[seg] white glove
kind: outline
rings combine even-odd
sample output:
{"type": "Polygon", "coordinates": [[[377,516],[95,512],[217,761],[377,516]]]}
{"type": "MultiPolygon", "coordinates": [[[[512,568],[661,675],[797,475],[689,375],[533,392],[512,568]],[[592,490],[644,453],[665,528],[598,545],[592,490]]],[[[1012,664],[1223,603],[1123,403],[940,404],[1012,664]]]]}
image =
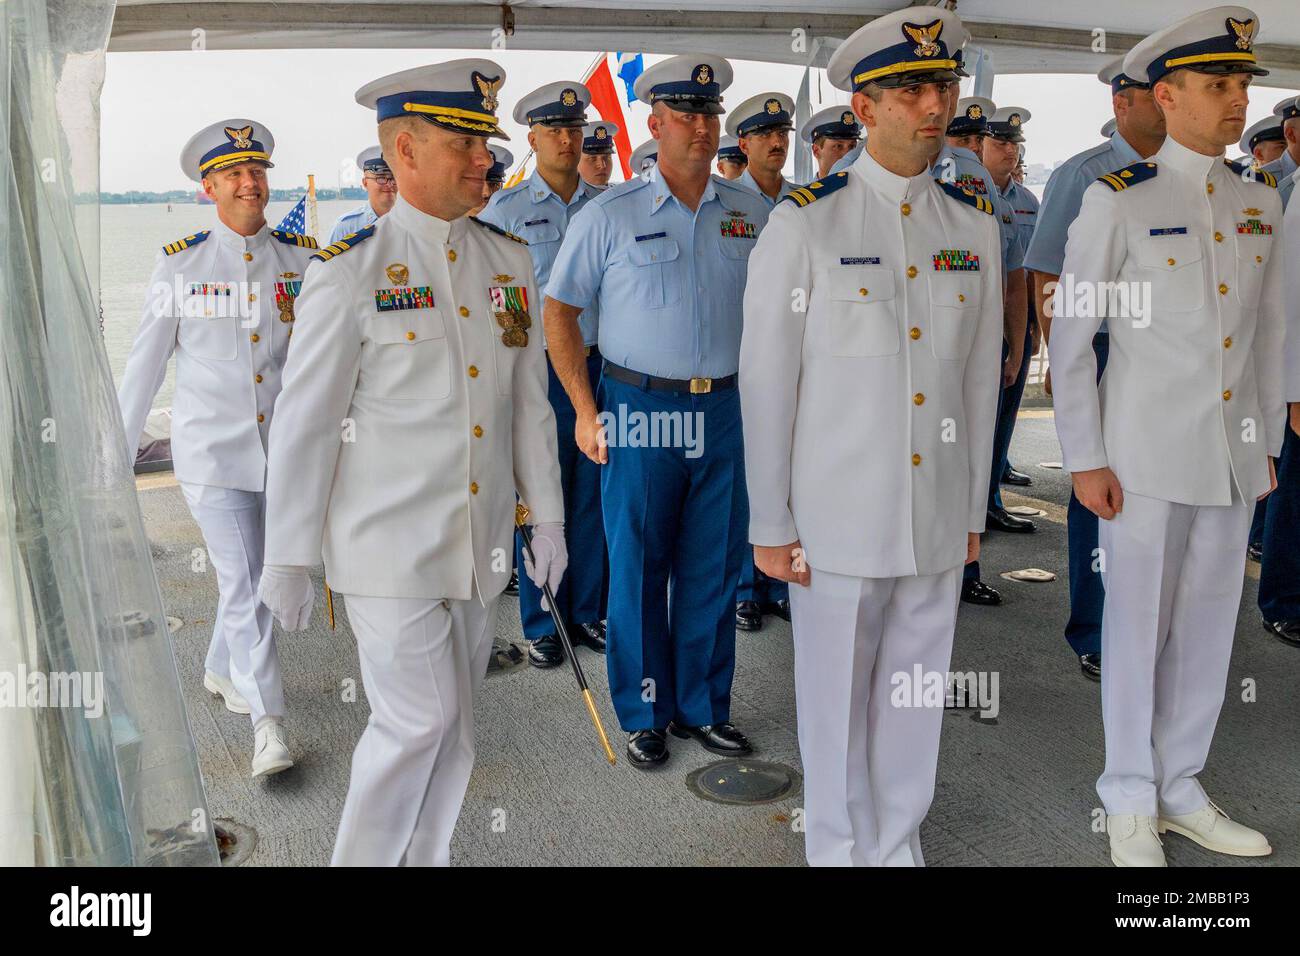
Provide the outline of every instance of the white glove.
{"type": "Polygon", "coordinates": [[[258,598],[272,613],[275,619],[279,621],[283,629],[290,632],[304,629],[308,624],[314,597],[314,590],[306,567],[293,566],[265,566],[262,571],[258,591],[258,598]]]}
{"type": "MultiPolygon", "coordinates": [[[[557,591],[568,562],[563,523],[546,523],[534,527],[532,533],[532,552],[536,560],[530,560],[528,551],[524,550],[524,560],[525,570],[532,582],[541,590],[544,583],[549,585],[553,594],[557,591]]],[[[548,603],[543,595],[542,602],[544,609],[549,610],[548,603]]]]}

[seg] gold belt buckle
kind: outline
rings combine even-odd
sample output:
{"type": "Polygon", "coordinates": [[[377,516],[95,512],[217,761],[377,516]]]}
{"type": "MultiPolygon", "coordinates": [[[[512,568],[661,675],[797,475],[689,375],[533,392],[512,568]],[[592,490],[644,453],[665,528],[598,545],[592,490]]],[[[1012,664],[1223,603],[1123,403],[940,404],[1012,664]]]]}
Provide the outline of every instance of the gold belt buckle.
{"type": "Polygon", "coordinates": [[[712,388],[712,378],[690,378],[690,394],[699,394],[710,393],[712,388]]]}
{"type": "Polygon", "coordinates": [[[586,346],[584,349],[584,357],[590,357],[592,350],[592,346],[586,346]]]}

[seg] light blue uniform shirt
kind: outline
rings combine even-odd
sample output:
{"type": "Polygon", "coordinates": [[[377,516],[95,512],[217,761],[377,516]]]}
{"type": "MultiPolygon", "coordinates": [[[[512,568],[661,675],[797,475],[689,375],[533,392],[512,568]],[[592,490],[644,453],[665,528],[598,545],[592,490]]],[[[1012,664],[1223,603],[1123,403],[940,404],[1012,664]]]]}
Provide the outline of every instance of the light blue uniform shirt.
{"type": "Polygon", "coordinates": [[[1289,149],[1284,151],[1279,157],[1261,168],[1266,171],[1272,173],[1278,180],[1277,186],[1279,195],[1282,200],[1284,208],[1288,202],[1295,185],[1294,175],[1298,167],[1296,161],[1292,158],[1289,149]]]}
{"type": "MultiPolygon", "coordinates": [[[[942,180],[947,176],[949,182],[970,189],[978,195],[984,196],[991,202],[999,224],[1004,274],[1022,267],[1025,248],[1019,237],[1009,203],[997,190],[991,176],[972,151],[964,148],[955,149],[945,144],[930,168],[936,180],[942,180]]],[[[827,176],[846,170],[854,163],[865,147],[865,139],[833,165],[827,176]]]]}
{"type": "Polygon", "coordinates": [[[329,244],[334,243],[345,236],[354,233],[375,223],[379,217],[367,202],[340,217],[334,226],[329,239],[329,244]]]}
{"type": "Polygon", "coordinates": [[[545,295],[581,309],[597,303],[600,311],[599,347],[606,360],[641,373],[665,378],[722,377],[737,373],[748,257],[768,217],[768,205],[751,191],[712,175],[695,213],[674,198],[656,167],[639,178],[613,187],[593,199],[572,221],[551,272],[545,295]]]}
{"type": "MultiPolygon", "coordinates": [[[[512,188],[496,191],[478,218],[527,240],[532,260],[538,289],[543,291],[549,282],[555,262],[571,220],[589,201],[601,194],[600,190],[580,179],[578,186],[567,204],[556,194],[537,171],[512,188]]],[[[597,342],[599,309],[594,305],[585,308],[579,318],[584,344],[590,346],[597,342]]]]}
{"type": "Polygon", "coordinates": [[[748,168],[732,182],[750,189],[766,202],[769,210],[775,207],[776,203],[795,189],[800,188],[799,184],[783,179],[779,197],[775,200],[771,199],[761,188],[753,178],[748,168]]]}
{"type": "Polygon", "coordinates": [[[1022,250],[1027,250],[1036,226],[1040,204],[1038,199],[1029,189],[1018,183],[1012,178],[1008,178],[1006,189],[998,191],[1010,207],[1017,234],[1017,240],[1022,250]]]}

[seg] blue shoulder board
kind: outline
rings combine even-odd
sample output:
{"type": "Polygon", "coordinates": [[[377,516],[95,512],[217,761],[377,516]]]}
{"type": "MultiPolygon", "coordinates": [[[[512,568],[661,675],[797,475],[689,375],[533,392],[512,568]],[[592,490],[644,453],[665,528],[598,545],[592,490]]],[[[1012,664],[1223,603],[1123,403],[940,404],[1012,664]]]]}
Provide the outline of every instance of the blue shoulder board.
{"type": "Polygon", "coordinates": [[[521,244],[528,245],[528,241],[521,237],[507,231],[493,224],[480,219],[471,215],[470,220],[494,233],[501,235],[521,244]]]}
{"type": "Polygon", "coordinates": [[[163,252],[169,256],[205,241],[211,235],[211,230],[205,230],[167,244],[163,248],[163,252]]]}
{"type": "Polygon", "coordinates": [[[994,211],[991,201],[969,189],[936,178],[935,183],[950,197],[971,206],[984,213],[992,215],[994,211]]]}
{"type": "Polygon", "coordinates": [[[1113,191],[1120,191],[1132,185],[1154,178],[1157,173],[1157,167],[1155,163],[1149,162],[1139,162],[1119,170],[1099,176],[1097,181],[1103,183],[1113,191]]]}
{"type": "Polygon", "coordinates": [[[317,241],[311,236],[304,235],[273,229],[270,234],[276,239],[284,244],[313,249],[319,249],[317,241]]]}
{"type": "Polygon", "coordinates": [[[375,228],[373,224],[354,233],[345,236],[336,242],[319,250],[311,257],[313,261],[326,261],[344,252],[374,235],[375,228]]]}
{"type": "Polygon", "coordinates": [[[1277,189],[1277,179],[1273,174],[1260,168],[1228,160],[1224,158],[1224,164],[1245,181],[1255,181],[1277,189]]]}
{"type": "Polygon", "coordinates": [[[846,170],[829,176],[823,180],[817,180],[807,185],[796,188],[782,198],[781,202],[791,202],[802,208],[836,191],[848,183],[848,174],[846,170]]]}

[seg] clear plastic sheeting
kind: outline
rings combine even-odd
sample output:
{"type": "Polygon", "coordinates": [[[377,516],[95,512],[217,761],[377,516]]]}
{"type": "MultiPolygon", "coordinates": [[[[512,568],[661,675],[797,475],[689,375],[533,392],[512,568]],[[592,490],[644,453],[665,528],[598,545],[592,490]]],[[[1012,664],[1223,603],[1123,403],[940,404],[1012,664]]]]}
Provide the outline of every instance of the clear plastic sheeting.
{"type": "Polygon", "coordinates": [[[219,861],[154,569],[136,498],[133,475],[99,327],[96,286],[98,235],[98,106],[113,0],[2,0],[0,9],[0,388],[0,865],[211,865],[219,861]]]}

